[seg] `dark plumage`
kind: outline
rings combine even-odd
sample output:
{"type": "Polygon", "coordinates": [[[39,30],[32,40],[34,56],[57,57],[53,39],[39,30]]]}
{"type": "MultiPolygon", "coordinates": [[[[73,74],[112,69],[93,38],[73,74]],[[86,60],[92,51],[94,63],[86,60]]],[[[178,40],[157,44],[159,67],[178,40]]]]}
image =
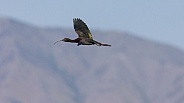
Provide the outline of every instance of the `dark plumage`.
{"type": "Polygon", "coordinates": [[[103,44],[94,40],[93,39],[92,35],[89,29],[85,23],[80,19],[78,18],[74,18],[73,21],[74,29],[77,34],[78,34],[78,38],[77,38],[73,40],[69,39],[70,38],[65,38],[54,43],[55,44],[58,42],[63,41],[65,42],[78,43],[77,45],[79,46],[80,45],[92,45],[96,44],[98,46],[112,46],[108,44],[103,44]]]}

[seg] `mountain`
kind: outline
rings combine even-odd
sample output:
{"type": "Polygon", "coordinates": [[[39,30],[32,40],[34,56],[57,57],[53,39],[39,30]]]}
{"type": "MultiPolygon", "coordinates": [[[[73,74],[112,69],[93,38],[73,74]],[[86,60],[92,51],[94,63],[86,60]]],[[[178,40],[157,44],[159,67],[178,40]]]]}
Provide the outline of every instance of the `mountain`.
{"type": "Polygon", "coordinates": [[[53,43],[58,40],[65,37],[73,38],[77,37],[73,29],[53,28],[43,28],[35,26],[12,19],[6,18],[0,18],[0,103],[184,103],[184,52],[174,47],[148,40],[143,39],[132,35],[126,32],[122,32],[91,30],[94,39],[98,41],[111,44],[113,47],[83,46],[78,46],[75,44],[61,42],[55,45],[53,43]]]}

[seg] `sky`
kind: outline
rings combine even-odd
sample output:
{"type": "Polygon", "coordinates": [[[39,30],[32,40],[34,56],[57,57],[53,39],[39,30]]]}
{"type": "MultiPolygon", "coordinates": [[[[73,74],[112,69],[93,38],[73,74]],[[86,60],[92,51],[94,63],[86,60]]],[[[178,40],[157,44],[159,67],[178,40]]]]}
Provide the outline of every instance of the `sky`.
{"type": "Polygon", "coordinates": [[[129,32],[137,36],[167,44],[171,45],[184,50],[184,0],[0,0],[0,17],[8,17],[16,19],[20,21],[26,22],[33,25],[43,27],[60,27],[73,28],[72,19],[78,17],[85,21],[89,28],[93,29],[97,29],[106,31],[106,30],[110,31],[111,30],[121,32],[129,32]]]}

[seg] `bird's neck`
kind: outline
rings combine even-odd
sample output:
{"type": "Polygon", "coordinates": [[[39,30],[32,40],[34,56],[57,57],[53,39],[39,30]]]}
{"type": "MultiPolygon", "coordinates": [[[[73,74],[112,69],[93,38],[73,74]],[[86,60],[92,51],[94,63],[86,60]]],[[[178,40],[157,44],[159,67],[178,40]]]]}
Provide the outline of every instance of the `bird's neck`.
{"type": "Polygon", "coordinates": [[[73,42],[74,40],[67,38],[69,39],[65,40],[65,42],[73,42]]]}
{"type": "Polygon", "coordinates": [[[80,41],[79,38],[77,38],[73,40],[71,39],[67,39],[65,42],[78,43],[80,41]]]}

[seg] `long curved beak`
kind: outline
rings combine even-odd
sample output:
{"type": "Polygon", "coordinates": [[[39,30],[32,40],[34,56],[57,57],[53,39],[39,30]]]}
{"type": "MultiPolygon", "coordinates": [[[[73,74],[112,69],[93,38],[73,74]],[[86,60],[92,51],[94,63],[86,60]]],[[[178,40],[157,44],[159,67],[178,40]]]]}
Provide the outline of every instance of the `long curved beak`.
{"type": "Polygon", "coordinates": [[[64,40],[62,39],[63,40],[56,41],[54,44],[54,45],[59,42],[64,40]]]}

